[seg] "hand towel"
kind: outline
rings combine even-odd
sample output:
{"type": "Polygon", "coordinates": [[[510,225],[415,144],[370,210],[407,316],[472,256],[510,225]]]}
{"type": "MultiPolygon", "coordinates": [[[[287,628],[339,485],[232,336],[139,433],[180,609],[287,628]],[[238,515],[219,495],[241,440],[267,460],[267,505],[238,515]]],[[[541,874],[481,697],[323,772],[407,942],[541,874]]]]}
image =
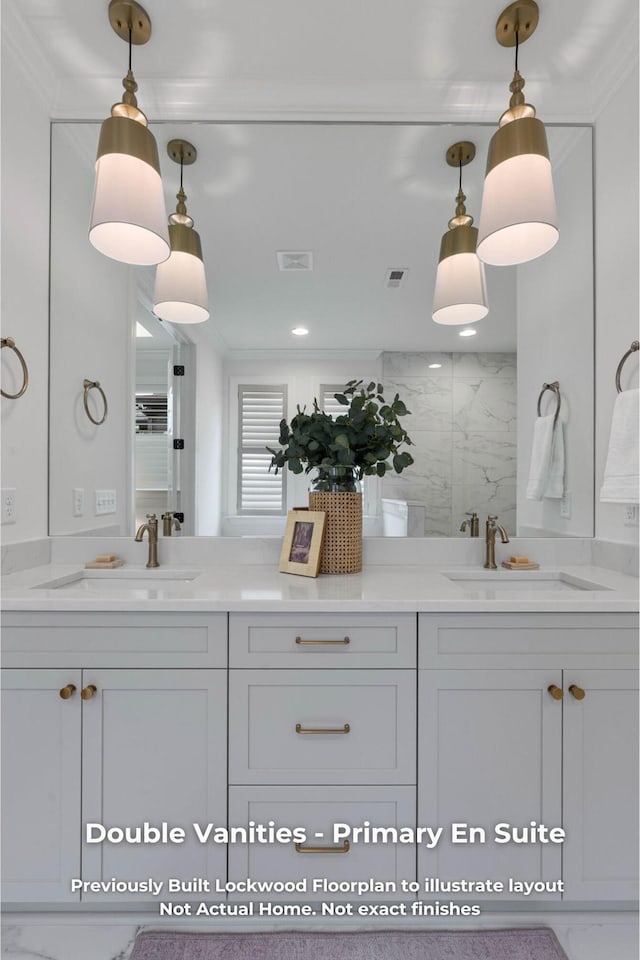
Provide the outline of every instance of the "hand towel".
{"type": "Polygon", "coordinates": [[[526,498],[532,500],[541,500],[545,497],[562,498],[564,490],[564,444],[562,423],[554,423],[555,416],[552,414],[536,418],[534,426],[529,478],[526,490],[526,498]]]}
{"type": "Polygon", "coordinates": [[[612,418],[610,437],[603,484],[600,494],[600,500],[606,502],[639,503],[639,413],[640,389],[635,388],[623,391],[617,395],[612,418]]]}
{"type": "Polygon", "coordinates": [[[543,498],[561,499],[564,495],[565,456],[563,426],[562,421],[558,419],[552,433],[552,443],[551,458],[543,493],[543,498]]]}

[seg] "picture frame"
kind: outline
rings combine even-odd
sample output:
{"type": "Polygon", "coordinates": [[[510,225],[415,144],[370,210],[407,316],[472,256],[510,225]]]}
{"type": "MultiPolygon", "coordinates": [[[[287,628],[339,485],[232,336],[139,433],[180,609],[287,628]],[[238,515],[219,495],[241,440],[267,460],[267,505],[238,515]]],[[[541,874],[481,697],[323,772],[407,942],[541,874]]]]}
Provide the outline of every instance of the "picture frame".
{"type": "Polygon", "coordinates": [[[319,572],[322,544],[324,537],[326,513],[322,511],[310,511],[306,509],[294,510],[288,512],[285,531],[283,539],[279,568],[280,572],[311,577],[317,577],[319,572]]]}

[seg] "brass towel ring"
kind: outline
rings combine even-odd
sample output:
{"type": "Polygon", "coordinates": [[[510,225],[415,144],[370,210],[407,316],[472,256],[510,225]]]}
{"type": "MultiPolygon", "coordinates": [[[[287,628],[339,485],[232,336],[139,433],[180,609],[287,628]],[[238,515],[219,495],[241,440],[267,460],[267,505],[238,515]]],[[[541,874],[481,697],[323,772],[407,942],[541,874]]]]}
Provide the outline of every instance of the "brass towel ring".
{"type": "Polygon", "coordinates": [[[85,378],[84,383],[84,395],[83,399],[85,411],[90,421],[96,425],[101,425],[105,421],[108,410],[108,405],[105,393],[98,381],[91,381],[85,378]],[[104,406],[104,411],[101,419],[95,419],[90,412],[88,404],[88,395],[90,390],[95,388],[99,392],[102,398],[104,406]]]}
{"type": "Polygon", "coordinates": [[[537,402],[537,414],[539,418],[541,415],[541,403],[543,395],[548,389],[556,395],[557,405],[554,417],[554,424],[556,423],[559,415],[561,404],[561,396],[559,386],[559,382],[557,381],[550,383],[544,383],[537,402]]]}
{"type": "Polygon", "coordinates": [[[23,379],[23,384],[20,390],[14,394],[10,394],[0,389],[1,396],[8,399],[18,399],[24,394],[29,384],[29,375],[26,362],[21,352],[17,347],[13,338],[9,337],[0,339],[0,348],[8,347],[14,351],[18,358],[22,369],[23,379]]]}
{"type": "Polygon", "coordinates": [[[621,393],[622,389],[620,379],[622,369],[625,362],[633,353],[638,351],[640,347],[640,342],[636,340],[632,342],[630,347],[621,359],[618,365],[615,376],[615,381],[617,393],[621,393]]]}

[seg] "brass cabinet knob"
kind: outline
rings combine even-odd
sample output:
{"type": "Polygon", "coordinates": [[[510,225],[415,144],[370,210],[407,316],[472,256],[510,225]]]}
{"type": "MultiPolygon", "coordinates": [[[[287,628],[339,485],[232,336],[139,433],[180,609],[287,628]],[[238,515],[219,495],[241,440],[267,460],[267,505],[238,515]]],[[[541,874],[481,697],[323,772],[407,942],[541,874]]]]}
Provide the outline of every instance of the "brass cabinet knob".
{"type": "Polygon", "coordinates": [[[76,686],[71,683],[61,689],[59,692],[60,697],[64,700],[66,700],[72,697],[76,690],[76,686]]]}
{"type": "Polygon", "coordinates": [[[81,690],[81,700],[88,700],[94,697],[97,691],[97,686],[90,684],[81,690]]]}
{"type": "Polygon", "coordinates": [[[547,689],[550,695],[556,700],[561,700],[564,694],[563,690],[554,684],[550,684],[547,689]]]}
{"type": "Polygon", "coordinates": [[[585,691],[576,684],[572,684],[568,687],[569,691],[576,700],[583,700],[586,695],[585,691]]]}

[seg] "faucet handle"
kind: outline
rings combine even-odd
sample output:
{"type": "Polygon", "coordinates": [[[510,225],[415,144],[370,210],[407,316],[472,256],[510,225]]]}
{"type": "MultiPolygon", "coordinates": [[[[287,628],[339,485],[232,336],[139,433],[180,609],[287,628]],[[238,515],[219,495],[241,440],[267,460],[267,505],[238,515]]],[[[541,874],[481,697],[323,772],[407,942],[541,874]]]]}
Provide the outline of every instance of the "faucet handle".
{"type": "Polygon", "coordinates": [[[146,514],[146,518],[149,520],[153,521],[157,521],[157,517],[155,513],[151,514],[146,514]]]}

